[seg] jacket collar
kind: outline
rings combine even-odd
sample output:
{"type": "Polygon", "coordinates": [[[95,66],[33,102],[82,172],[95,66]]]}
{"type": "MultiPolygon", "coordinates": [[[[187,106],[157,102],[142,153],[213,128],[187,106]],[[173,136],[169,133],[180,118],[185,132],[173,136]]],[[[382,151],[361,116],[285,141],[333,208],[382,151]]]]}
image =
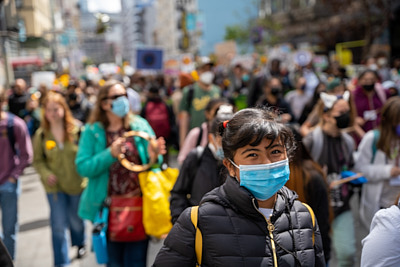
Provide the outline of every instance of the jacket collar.
{"type": "MultiPolygon", "coordinates": [[[[221,186],[221,190],[223,195],[228,201],[232,207],[241,213],[258,220],[264,220],[264,218],[261,214],[258,209],[258,203],[254,196],[245,188],[241,186],[237,180],[234,177],[228,176],[225,183],[221,186]]],[[[274,208],[273,214],[270,220],[273,222],[286,210],[290,211],[297,196],[297,194],[285,187],[284,187],[278,191],[277,195],[277,199],[274,208]]],[[[206,196],[202,202],[207,201],[207,197],[206,196]]]]}

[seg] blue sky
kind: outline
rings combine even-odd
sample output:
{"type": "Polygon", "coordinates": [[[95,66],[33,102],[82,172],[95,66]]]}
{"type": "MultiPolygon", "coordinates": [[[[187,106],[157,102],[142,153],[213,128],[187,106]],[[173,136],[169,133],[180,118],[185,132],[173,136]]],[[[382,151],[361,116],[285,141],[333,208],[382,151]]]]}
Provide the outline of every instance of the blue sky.
{"type": "MultiPolygon", "coordinates": [[[[201,45],[200,50],[200,55],[208,55],[214,51],[214,45],[224,40],[225,30],[226,26],[231,25],[245,23],[251,17],[257,17],[257,4],[260,0],[198,0],[198,5],[199,9],[202,13],[205,20],[201,45]]],[[[87,0],[88,4],[89,10],[93,12],[100,11],[107,11],[110,13],[119,12],[121,8],[120,1],[100,0],[87,0]]],[[[141,0],[146,2],[147,0],[141,0]]]]}
{"type": "Polygon", "coordinates": [[[88,8],[90,12],[99,12],[116,13],[120,12],[121,8],[121,3],[120,1],[100,0],[87,0],[88,4],[88,8]]]}
{"type": "Polygon", "coordinates": [[[252,0],[198,0],[199,9],[204,16],[205,22],[202,39],[202,45],[200,48],[201,55],[207,55],[213,52],[215,44],[224,40],[225,30],[226,26],[230,25],[246,23],[248,18],[257,16],[257,7],[255,3],[260,1],[252,0]]]}

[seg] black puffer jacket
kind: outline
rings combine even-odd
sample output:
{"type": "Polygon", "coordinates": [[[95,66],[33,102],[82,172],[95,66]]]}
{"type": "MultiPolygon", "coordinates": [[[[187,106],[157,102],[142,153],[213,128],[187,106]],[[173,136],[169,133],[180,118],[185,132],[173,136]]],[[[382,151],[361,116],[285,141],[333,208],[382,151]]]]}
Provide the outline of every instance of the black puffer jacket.
{"type": "MultiPolygon", "coordinates": [[[[274,266],[274,261],[272,243],[274,243],[276,248],[277,266],[325,266],[322,243],[318,225],[313,229],[311,216],[306,207],[300,202],[296,200],[297,195],[285,187],[279,190],[271,221],[274,226],[273,235],[273,242],[271,240],[266,219],[259,211],[256,199],[244,188],[239,185],[235,178],[229,177],[224,184],[205,195],[200,204],[198,225],[202,233],[203,242],[202,266],[274,266]],[[313,231],[315,235],[315,242],[314,247],[312,239],[313,231]]],[[[154,266],[196,266],[196,259],[194,246],[195,242],[195,229],[191,222],[190,215],[191,208],[187,208],[181,215],[166,239],[162,248],[156,258],[154,266]]]]}

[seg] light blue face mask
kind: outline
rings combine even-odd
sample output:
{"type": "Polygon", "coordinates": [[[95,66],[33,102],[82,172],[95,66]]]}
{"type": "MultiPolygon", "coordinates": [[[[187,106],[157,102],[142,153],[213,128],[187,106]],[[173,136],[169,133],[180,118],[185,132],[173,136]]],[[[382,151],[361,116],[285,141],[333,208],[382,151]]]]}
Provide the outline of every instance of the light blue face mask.
{"type": "Polygon", "coordinates": [[[119,117],[123,118],[124,116],[128,114],[129,110],[129,102],[127,97],[123,96],[122,96],[112,101],[112,112],[119,117]]]}
{"type": "MultiPolygon", "coordinates": [[[[213,144],[213,143],[209,143],[209,147],[210,149],[213,153],[216,159],[221,160],[225,159],[224,158],[224,152],[222,147],[218,145],[213,144]]],[[[219,143],[216,140],[216,139],[214,135],[212,135],[212,137],[214,141],[214,143],[219,143]]]]}
{"type": "Polygon", "coordinates": [[[218,147],[216,151],[216,155],[217,159],[222,160],[224,159],[224,152],[222,147],[218,147]]]}
{"type": "Polygon", "coordinates": [[[237,166],[234,162],[230,160],[230,161],[235,167],[239,169],[240,173],[240,186],[242,186],[249,190],[257,200],[263,201],[269,199],[281,189],[289,179],[290,171],[289,166],[288,159],[268,164],[246,165],[241,165],[237,166]]]}

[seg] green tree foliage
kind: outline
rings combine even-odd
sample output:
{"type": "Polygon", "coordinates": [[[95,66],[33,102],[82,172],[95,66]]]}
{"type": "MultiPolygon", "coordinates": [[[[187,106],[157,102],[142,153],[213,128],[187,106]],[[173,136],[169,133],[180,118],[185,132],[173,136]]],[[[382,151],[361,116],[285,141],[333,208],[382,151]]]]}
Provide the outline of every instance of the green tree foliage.
{"type": "MultiPolygon", "coordinates": [[[[370,53],[371,46],[376,38],[380,37],[389,24],[389,19],[393,16],[391,13],[391,3],[395,1],[385,0],[322,0],[321,3],[328,9],[332,11],[332,14],[339,15],[346,19],[341,19],[338,27],[332,31],[325,32],[325,35],[329,34],[337,39],[341,36],[348,35],[350,34],[356,38],[365,40],[365,45],[363,48],[363,59],[370,53]]],[[[326,37],[322,32],[321,34],[322,38],[326,37]]]]}
{"type": "Polygon", "coordinates": [[[227,26],[225,30],[225,35],[224,40],[233,40],[237,42],[239,44],[245,44],[249,41],[250,35],[249,30],[245,27],[247,26],[237,25],[233,25],[231,26],[227,26]]]}
{"type": "Polygon", "coordinates": [[[245,50],[252,45],[255,51],[263,53],[266,45],[273,45],[279,43],[279,37],[275,34],[282,27],[277,23],[273,22],[270,18],[255,18],[250,20],[245,24],[240,24],[230,25],[226,27],[225,32],[224,40],[233,40],[245,50]]]}

